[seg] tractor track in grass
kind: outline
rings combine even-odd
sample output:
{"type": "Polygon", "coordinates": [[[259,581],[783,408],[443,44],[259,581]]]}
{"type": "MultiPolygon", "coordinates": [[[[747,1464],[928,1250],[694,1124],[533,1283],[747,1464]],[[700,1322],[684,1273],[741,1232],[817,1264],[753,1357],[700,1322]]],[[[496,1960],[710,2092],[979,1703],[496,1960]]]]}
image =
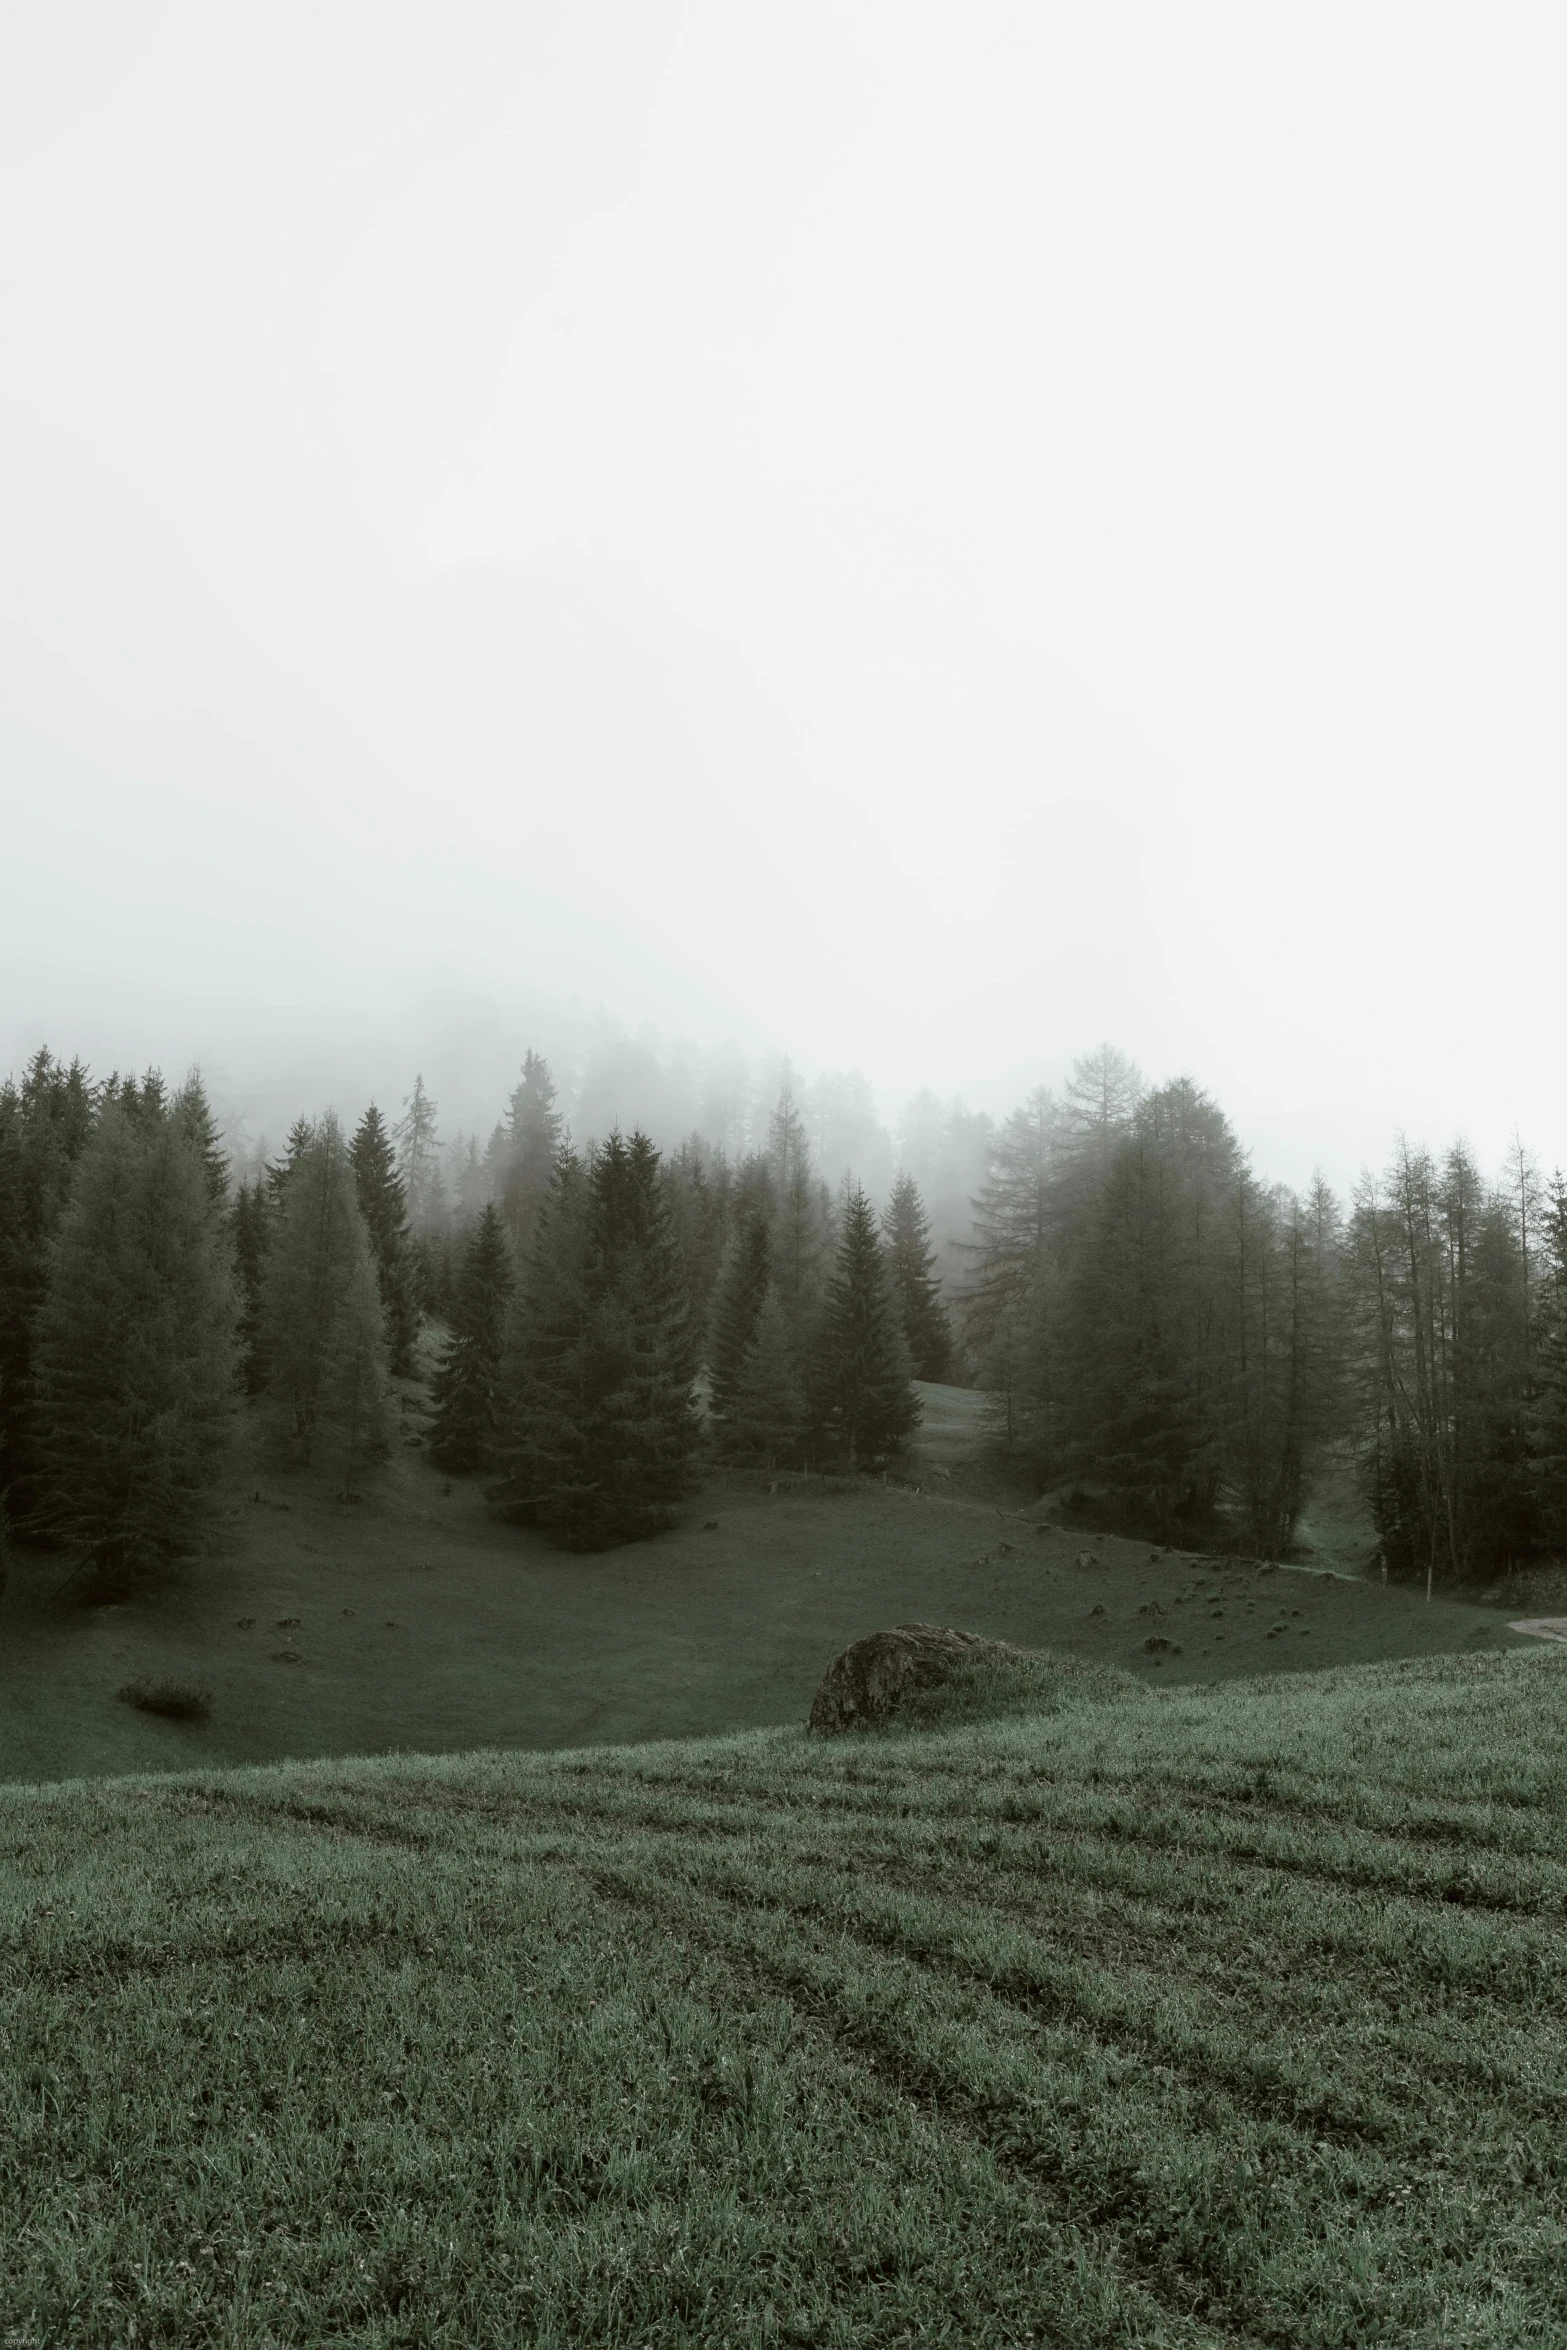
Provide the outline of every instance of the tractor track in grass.
{"type": "MultiPolygon", "coordinates": [[[[635,1884],[584,1858],[571,1864],[605,1905],[643,1913],[655,1903],[687,1947],[718,1963],[730,1979],[766,1996],[780,1998],[836,2052],[849,2052],[882,2092],[924,2103],[931,2120],[985,2156],[996,2172],[1042,2204],[1053,2227],[1078,2237],[1092,2229],[1094,2256],[1135,2286],[1161,2324],[1159,2342],[1173,2350],[1185,2339],[1196,2350],[1296,2350],[1298,2335],[1237,2324],[1210,2281],[1186,2269],[1193,2290],[1177,2292],[1171,2263],[1148,2251],[1147,2237],[1130,2241],[1103,2225],[1109,2214],[1102,2198],[1096,2213],[1072,2205],[1069,2180],[1024,2150],[992,2126],[1005,2110],[973,2094],[899,2043],[877,2037],[843,2009],[825,1987],[811,1982],[802,1962],[774,1959],[744,1939],[711,1930],[667,1889],[635,1884]]],[[[1117,2209],[1137,2208],[1152,2217],[1152,2206],[1133,2173],[1122,2180],[1117,2209]]]]}
{"type": "Polygon", "coordinates": [[[938,1948],[932,1938],[901,1932],[894,1922],[871,1919],[819,1901],[775,1897],[765,1903],[753,1900],[749,1889],[688,1880],[693,1891],[739,1912],[747,1905],[850,1940],[869,1952],[896,1958],[934,1979],[952,1983],[1036,2025],[1062,2029],[1068,2038],[1112,2060],[1141,2067],[1199,2098],[1219,2097],[1238,2113],[1290,2130],[1311,2148],[1326,2142],[1353,2147],[1379,2147],[1395,2135],[1395,2120],[1346,2111],[1342,2099],[1324,2098],[1309,2103],[1301,2089],[1260,2080],[1254,2072],[1222,2062],[1209,2051],[1162,2034],[1146,2020],[1127,2013],[1113,2018],[1091,1988],[1025,1979],[1020,1968],[993,1969],[953,1948],[938,1948]]]}
{"type": "MultiPolygon", "coordinates": [[[[849,2046],[879,2081],[904,2094],[928,2099],[948,2127],[955,2112],[969,2141],[981,2145],[999,2170],[1046,2196],[1059,2225],[1093,2228],[1102,2243],[1107,2234],[1117,2263],[1169,2312],[1212,2327],[1221,2341],[1284,2346],[1305,2343],[1357,2350],[1364,2340],[1390,2338],[1385,2326],[1347,2308],[1326,2332],[1315,2319],[1306,2331],[1261,2309],[1235,2310],[1224,2268],[1230,2241],[1227,2227],[1210,2220],[1204,2239],[1219,2249],[1206,2259],[1133,2168],[1125,2168],[1112,2194],[1084,2195],[1088,2182],[1060,2162],[1058,2150],[1018,2141],[1025,2100],[987,2098],[863,2014],[851,2012],[830,1977],[836,1972],[832,1946],[854,1941],[834,1918],[810,1918],[820,1941],[773,1953],[758,1947],[741,1906],[699,1894],[703,1914],[664,1881],[586,1859],[579,1864],[600,1897],[637,1910],[656,1907],[688,1947],[719,1958],[735,1975],[804,2009],[837,2046],[849,2046]]],[[[1227,2104],[1238,2123],[1252,2118],[1281,2131],[1315,2170],[1335,2158],[1374,2162],[1375,2177],[1350,2181],[1345,2188],[1344,2225],[1360,2242],[1368,2225],[1380,2226],[1391,2250],[1405,2247],[1411,2195],[1423,2196],[1461,2243],[1476,2206],[1438,2156],[1433,2166],[1426,2132],[1388,2148],[1349,2138],[1334,2142],[1277,2112],[1249,2115],[1245,2103],[1199,2080],[1196,2097],[1227,2104]]],[[[1138,2052],[1092,2049],[1144,2073],[1152,2086],[1162,2070],[1175,2088],[1186,2088],[1175,2066],[1141,2064],[1138,2052]]],[[[893,1953],[918,1976],[930,1981],[934,1971],[893,1953]]],[[[983,1982],[973,1988],[989,2001],[993,1986],[983,1982]]],[[[873,1948],[868,1954],[884,1963],[887,1952],[873,1948]]]]}

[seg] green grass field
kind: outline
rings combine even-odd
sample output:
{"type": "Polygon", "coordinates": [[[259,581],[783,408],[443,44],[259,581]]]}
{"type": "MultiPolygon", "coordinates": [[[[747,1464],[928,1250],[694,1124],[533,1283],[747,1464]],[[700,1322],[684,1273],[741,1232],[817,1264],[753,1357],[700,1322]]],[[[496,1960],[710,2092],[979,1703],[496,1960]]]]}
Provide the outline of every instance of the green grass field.
{"type": "Polygon", "coordinates": [[[80,2344],[347,2345],[1013,2344],[1525,2346],[1566,2341],[1567,1656],[1539,1650],[1131,1693],[1004,1725],[813,1744],[797,1729],[585,1753],[397,1758],[0,1791],[0,2343],[13,2350],[80,2344]]]}
{"type": "Polygon", "coordinates": [[[227,1539],[136,1605],[88,1610],[56,1598],[68,1561],[24,1555],[0,1609],[0,1781],[391,1751],[456,1752],[483,1746],[547,1749],[801,1723],[826,1663],[853,1638],[899,1621],[926,1620],[1116,1665],[1167,1684],[1410,1655],[1522,1646],[1497,1611],[1320,1573],[1153,1553],[1147,1544],[1062,1531],[1019,1505],[980,1456],[981,1399],[961,1389],[925,1389],[926,1420],[915,1463],[922,1487],[784,1479],[771,1494],[758,1480],[715,1484],[668,1537],[598,1558],[570,1557],[490,1516],[477,1485],[443,1480],[416,1451],[402,1450],[362,1504],[347,1508],[307,1481],[254,1471],[227,1539]],[[122,1683],[171,1676],[210,1688],[214,1708],[207,1724],[157,1719],[115,1701],[122,1683]]]}

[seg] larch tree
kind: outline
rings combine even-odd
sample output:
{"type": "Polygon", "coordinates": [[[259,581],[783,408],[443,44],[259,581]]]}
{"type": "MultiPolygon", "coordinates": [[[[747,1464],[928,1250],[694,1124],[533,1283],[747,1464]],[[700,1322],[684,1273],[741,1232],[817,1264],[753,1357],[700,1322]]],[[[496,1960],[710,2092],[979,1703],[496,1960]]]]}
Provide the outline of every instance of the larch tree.
{"type": "Polygon", "coordinates": [[[502,1372],[509,1304],[516,1285],[514,1257],[505,1228],[493,1203],[486,1203],[464,1249],[454,1283],[449,1336],[432,1385],[434,1413],[429,1449],[433,1463],[447,1473],[465,1474],[497,1467],[502,1427],[502,1372]]]}
{"type": "Polygon", "coordinates": [[[336,1118],[329,1112],[311,1131],[287,1177],[266,1266],[262,1313],[262,1352],[277,1438],[300,1464],[328,1466],[351,1488],[354,1473],[382,1455],[388,1439],[386,1346],[381,1301],[370,1237],[359,1204],[351,1156],[336,1118]]]}
{"type": "Polygon", "coordinates": [[[989,1172],[972,1205],[975,1238],[969,1249],[972,1268],[966,1288],[964,1318],[969,1342],[982,1356],[1004,1311],[1022,1299],[1037,1269],[1049,1228],[1052,1177],[1055,1171],[1062,1124],[1060,1109],[1048,1088],[1038,1087],[1006,1122],[992,1143],[989,1172]]]}
{"type": "Polygon", "coordinates": [[[198,1118],[178,1094],[164,1107],[144,1094],[107,1101],[84,1150],[52,1253],[47,1295],[38,1319],[34,1387],[41,1523],[110,1586],[141,1580],[197,1547],[212,1518],[233,1434],[238,1366],[238,1306],[227,1217],[209,1179],[198,1118]]]}
{"type": "Polygon", "coordinates": [[[402,1181],[407,1217],[415,1234],[441,1223],[445,1207],[437,1107],[426,1091],[421,1073],[417,1075],[413,1092],[405,1101],[403,1115],[392,1130],[397,1172],[402,1181]]]}

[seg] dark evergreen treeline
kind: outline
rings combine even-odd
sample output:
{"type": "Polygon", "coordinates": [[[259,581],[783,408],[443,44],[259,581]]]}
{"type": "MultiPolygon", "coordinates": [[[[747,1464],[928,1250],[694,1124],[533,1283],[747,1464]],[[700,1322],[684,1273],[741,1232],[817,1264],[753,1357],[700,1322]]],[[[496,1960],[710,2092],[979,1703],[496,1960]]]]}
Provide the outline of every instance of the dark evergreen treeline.
{"type": "Polygon", "coordinates": [[[694,1138],[668,1162],[642,1133],[573,1151],[546,1063],[532,1053],[466,1203],[454,1209],[441,1180],[436,1113],[421,1080],[393,1126],[373,1103],[349,1138],[332,1115],[294,1123],[282,1154],[234,1187],[199,1077],[171,1096],[157,1077],[100,1084],[40,1053],[0,1094],[0,1454],[6,1522],[72,1550],[108,1584],[150,1573],[199,1541],[221,1499],[240,1413],[247,1404],[275,1460],[327,1472],[346,1493],[389,1447],[391,1381],[421,1375],[420,1327],[437,1318],[431,1457],[448,1473],[486,1472],[497,1506],[573,1548],[596,1548],[657,1530],[690,1489],[702,1439],[698,1376],[714,1363],[712,1438],[722,1459],[865,1465],[885,1459],[915,1423],[910,1346],[939,1361],[946,1333],[917,1192],[902,1187],[884,1240],[862,1191],[834,1200],[813,1173],[801,1120],[786,1092],[768,1149],[735,1165],[694,1138]],[[743,1296],[734,1268],[761,1249],[766,1278],[743,1296]]]}
{"type": "Polygon", "coordinates": [[[0,1482],[7,1524],[69,1548],[109,1578],[148,1572],[200,1539],[227,1476],[237,1415],[247,1406],[277,1458],[326,1472],[346,1491],[387,1452],[394,1380],[429,1379],[432,1460],[447,1473],[484,1475],[498,1507],[575,1548],[627,1540],[670,1522],[703,1459],[762,1469],[885,1465],[909,1439],[918,1411],[911,1380],[977,1376],[992,1395],[999,1439],[1042,1483],[1075,1482],[1118,1521],[1279,1554],[1291,1543],[1312,1478],[1329,1456],[1357,1466],[1390,1572],[1431,1582],[1483,1576],[1567,1545],[1567,1187],[1543,1183],[1521,1150],[1506,1183],[1487,1184],[1462,1147],[1439,1159],[1406,1147],[1343,1208],[1320,1181],[1303,1197],[1257,1179],[1220,1109],[1187,1079],[1153,1090],[1108,1046],[1078,1064],[1059,1098],[1041,1088],[999,1130],[931,1102],[925,1144],[955,1168],[985,1154],[959,1268],[911,1171],[892,1180],[881,1215],[856,1181],[824,1182],[807,1121],[787,1081],[757,1146],[734,1155],[696,1134],[664,1154],[640,1131],[574,1148],[548,1063],[531,1052],[488,1146],[446,1150],[422,1078],[393,1122],[372,1104],[349,1137],[332,1117],[297,1121],[281,1154],[234,1184],[199,1078],[170,1094],[157,1077],[101,1083],[41,1052],[0,1094],[0,1482]]]}

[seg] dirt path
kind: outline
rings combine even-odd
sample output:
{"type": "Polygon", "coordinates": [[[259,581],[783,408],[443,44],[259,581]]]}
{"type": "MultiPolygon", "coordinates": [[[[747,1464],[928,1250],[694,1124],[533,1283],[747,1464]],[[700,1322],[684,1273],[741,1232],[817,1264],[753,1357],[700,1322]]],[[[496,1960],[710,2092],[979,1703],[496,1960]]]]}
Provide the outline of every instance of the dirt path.
{"type": "Polygon", "coordinates": [[[1567,1642],[1567,1617],[1560,1616],[1549,1618],[1524,1619],[1512,1621],[1509,1627],[1512,1631],[1561,1642],[1567,1642]]]}

